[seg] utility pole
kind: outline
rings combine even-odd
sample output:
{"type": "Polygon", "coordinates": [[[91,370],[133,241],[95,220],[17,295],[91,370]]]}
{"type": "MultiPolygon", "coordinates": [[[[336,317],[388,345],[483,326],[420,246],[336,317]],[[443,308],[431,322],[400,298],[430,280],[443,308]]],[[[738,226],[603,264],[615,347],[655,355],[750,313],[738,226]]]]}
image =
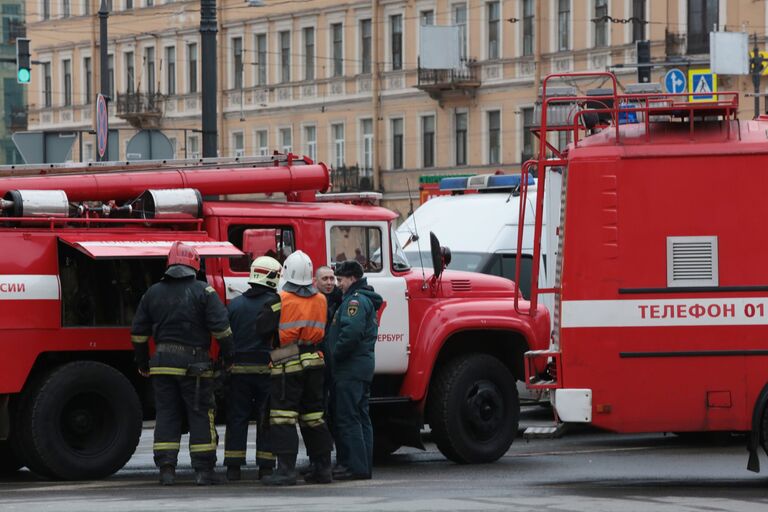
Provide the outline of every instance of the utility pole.
{"type": "Polygon", "coordinates": [[[763,67],[768,61],[767,59],[763,58],[759,51],[757,35],[755,32],[754,37],[754,45],[752,55],[750,61],[750,69],[752,76],[754,91],[754,115],[756,119],[760,114],[760,84],[763,67]]]}
{"type": "Polygon", "coordinates": [[[204,158],[217,157],[217,67],[216,63],[217,55],[217,33],[216,0],[201,0],[200,32],[201,36],[201,62],[202,84],[201,92],[202,98],[202,154],[204,158]]]}
{"type": "MultiPolygon", "coordinates": [[[[102,0],[98,14],[99,18],[100,30],[100,90],[102,95],[109,101],[111,101],[109,86],[110,86],[109,75],[108,52],[108,40],[107,23],[109,15],[109,11],[106,0],[102,0]]],[[[109,161],[109,144],[107,144],[103,157],[99,157],[98,161],[109,161]]]]}

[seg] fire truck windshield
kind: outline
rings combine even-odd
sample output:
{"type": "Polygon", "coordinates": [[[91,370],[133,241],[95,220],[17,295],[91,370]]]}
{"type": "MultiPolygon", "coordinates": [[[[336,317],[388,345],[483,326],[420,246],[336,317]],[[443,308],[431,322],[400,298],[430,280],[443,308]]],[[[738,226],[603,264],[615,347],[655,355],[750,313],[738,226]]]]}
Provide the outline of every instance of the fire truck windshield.
{"type": "Polygon", "coordinates": [[[391,229],[390,238],[392,242],[393,268],[396,271],[408,271],[411,267],[409,260],[401,246],[398,239],[394,226],[392,226],[391,229]]]}

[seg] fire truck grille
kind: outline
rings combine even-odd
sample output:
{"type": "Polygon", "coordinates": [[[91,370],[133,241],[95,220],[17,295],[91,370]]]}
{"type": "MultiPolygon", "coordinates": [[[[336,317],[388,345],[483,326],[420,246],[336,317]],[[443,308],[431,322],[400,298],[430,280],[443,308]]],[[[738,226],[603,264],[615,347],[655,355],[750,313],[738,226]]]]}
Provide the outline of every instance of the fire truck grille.
{"type": "Polygon", "coordinates": [[[453,292],[467,292],[471,291],[471,282],[468,280],[451,280],[451,284],[453,292]]]}

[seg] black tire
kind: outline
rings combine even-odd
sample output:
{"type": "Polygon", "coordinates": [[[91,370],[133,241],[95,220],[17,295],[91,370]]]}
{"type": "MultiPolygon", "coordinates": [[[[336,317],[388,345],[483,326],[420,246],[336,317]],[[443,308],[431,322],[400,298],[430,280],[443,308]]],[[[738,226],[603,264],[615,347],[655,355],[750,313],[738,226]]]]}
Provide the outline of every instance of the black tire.
{"type": "Polygon", "coordinates": [[[10,445],[7,441],[0,441],[0,476],[8,476],[13,474],[19,470],[23,465],[16,456],[10,445]]]}
{"type": "Polygon", "coordinates": [[[121,469],[131,457],[138,443],[142,426],[142,413],[141,404],[135,390],[126,377],[115,369],[102,363],[87,361],[80,361],[66,364],[52,371],[44,380],[30,402],[26,422],[28,428],[27,443],[32,450],[32,459],[43,467],[31,469],[37,472],[41,469],[55,478],[66,480],[96,479],[108,476],[121,469]]]}
{"type": "Polygon", "coordinates": [[[432,382],[427,409],[427,416],[437,448],[449,459],[461,464],[494,462],[506,453],[517,434],[520,408],[515,379],[507,367],[495,357],[485,354],[470,354],[454,358],[438,371],[432,382]]]}
{"type": "Polygon", "coordinates": [[[10,443],[16,458],[31,471],[37,475],[46,478],[50,478],[54,475],[47,468],[40,458],[34,445],[31,433],[31,423],[33,404],[41,386],[48,374],[44,373],[31,377],[21,394],[13,418],[10,443]]]}

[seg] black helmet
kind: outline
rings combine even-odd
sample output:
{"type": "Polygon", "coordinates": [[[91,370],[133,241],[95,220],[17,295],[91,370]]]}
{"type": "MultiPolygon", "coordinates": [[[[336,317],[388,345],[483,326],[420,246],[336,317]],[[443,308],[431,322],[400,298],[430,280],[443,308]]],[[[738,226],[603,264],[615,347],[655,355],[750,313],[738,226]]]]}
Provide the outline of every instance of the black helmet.
{"type": "Polygon", "coordinates": [[[337,263],[335,269],[334,274],[339,277],[354,277],[358,279],[362,278],[364,273],[363,268],[359,262],[355,260],[345,260],[347,261],[337,263]]]}

